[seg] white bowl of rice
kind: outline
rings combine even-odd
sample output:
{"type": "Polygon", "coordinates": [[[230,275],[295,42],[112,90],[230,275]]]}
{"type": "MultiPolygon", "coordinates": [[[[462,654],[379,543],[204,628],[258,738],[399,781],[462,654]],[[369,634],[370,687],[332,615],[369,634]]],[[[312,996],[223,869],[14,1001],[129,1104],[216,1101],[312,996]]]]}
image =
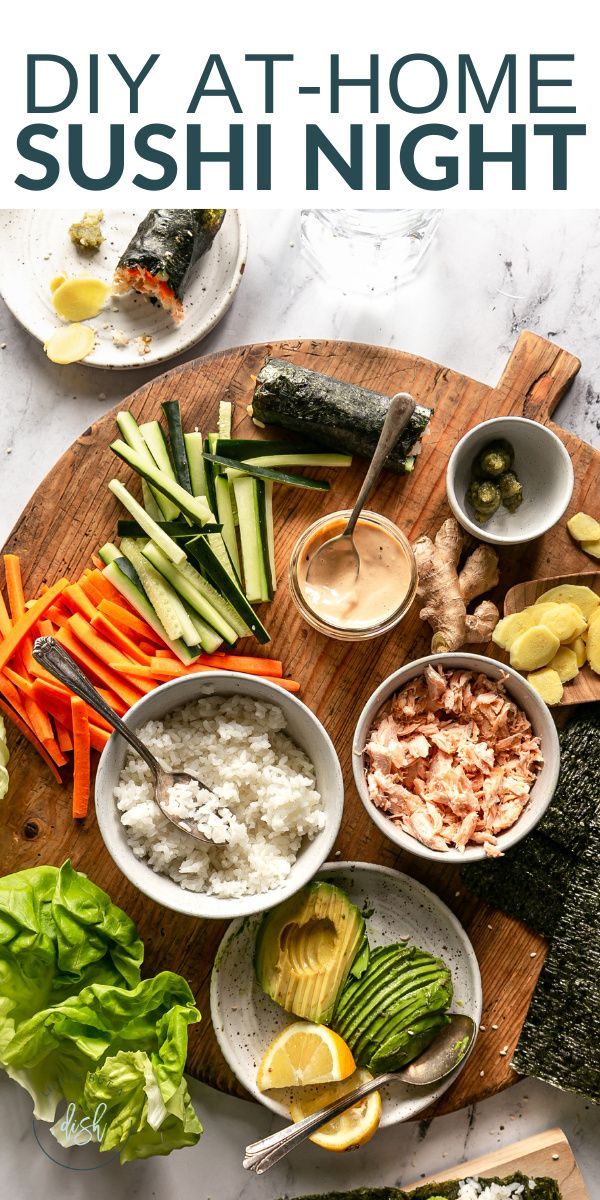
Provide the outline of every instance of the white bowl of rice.
{"type": "MultiPolygon", "coordinates": [[[[112,735],[102,754],[96,778],[95,796],[97,817],[103,840],[117,866],[136,888],[164,907],[199,918],[230,919],[269,909],[295,893],[311,879],[331,853],[341,822],[344,794],[342,773],[336,751],[323,725],[303,703],[274,683],[253,676],[218,670],[172,680],[139,700],[124,717],[167,769],[186,771],[199,777],[215,795],[214,812],[209,804],[202,809],[202,827],[210,839],[207,845],[175,827],[157,808],[150,770],[117,733],[112,735]]],[[[184,809],[194,798],[177,797],[184,809]]]]}

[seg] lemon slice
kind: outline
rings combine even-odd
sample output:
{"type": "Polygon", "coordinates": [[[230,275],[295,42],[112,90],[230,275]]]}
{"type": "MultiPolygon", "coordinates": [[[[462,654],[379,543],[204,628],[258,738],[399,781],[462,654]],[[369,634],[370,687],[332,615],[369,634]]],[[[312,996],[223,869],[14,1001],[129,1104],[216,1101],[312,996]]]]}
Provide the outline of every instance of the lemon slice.
{"type": "Polygon", "coordinates": [[[294,1022],[285,1028],[270,1044],[259,1066],[257,1074],[257,1084],[260,1090],[328,1083],[345,1079],[355,1071],[354,1057],[344,1041],[335,1033],[325,1026],[303,1022],[294,1022]]]}
{"type": "MultiPolygon", "coordinates": [[[[373,1137],[380,1123],[382,1106],[380,1092],[373,1092],[349,1109],[324,1125],[309,1138],[323,1148],[336,1152],[354,1149],[365,1144],[373,1137]]],[[[299,1090],[294,1093],[290,1106],[291,1118],[296,1122],[330,1104],[343,1095],[373,1078],[367,1069],[357,1069],[353,1075],[340,1082],[299,1090]]]]}

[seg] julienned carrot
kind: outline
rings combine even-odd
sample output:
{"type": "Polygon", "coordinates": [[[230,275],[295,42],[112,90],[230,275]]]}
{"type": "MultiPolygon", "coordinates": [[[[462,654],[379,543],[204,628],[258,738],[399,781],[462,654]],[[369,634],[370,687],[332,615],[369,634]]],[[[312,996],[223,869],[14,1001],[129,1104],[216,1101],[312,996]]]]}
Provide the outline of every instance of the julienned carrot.
{"type": "Polygon", "coordinates": [[[4,561],[6,584],[10,611],[13,623],[17,621],[25,612],[25,604],[19,556],[12,554],[5,554],[4,561]]]}
{"type": "MultiPolygon", "coordinates": [[[[120,716],[124,716],[127,711],[128,707],[125,702],[110,689],[98,686],[96,689],[111,709],[120,716]]],[[[98,720],[105,724],[104,719],[98,716],[98,720]]]]}
{"type": "Polygon", "coordinates": [[[38,630],[39,636],[54,636],[54,629],[51,620],[46,618],[41,620],[38,624],[38,630]]]}
{"type": "Polygon", "coordinates": [[[163,646],[162,640],[146,622],[116,602],[104,598],[99,606],[99,612],[106,616],[117,626],[137,635],[158,646],[163,646]]]}
{"type": "Polygon", "coordinates": [[[0,671],[2,671],[7,663],[23,641],[30,633],[51,606],[53,601],[68,585],[69,581],[63,577],[55,584],[41,597],[36,600],[32,607],[25,612],[13,625],[12,629],[0,644],[0,671]]]}
{"type": "MultiPolygon", "coordinates": [[[[117,648],[134,661],[148,665],[151,656],[143,651],[132,639],[109,620],[102,612],[97,612],[92,621],[92,627],[98,634],[103,636],[117,648]]],[[[152,648],[152,655],[155,649],[152,648]]]]}
{"type": "Polygon", "coordinates": [[[56,738],[60,748],[63,753],[72,751],[73,747],[73,742],[68,728],[62,722],[55,718],[54,722],[56,733],[56,738]]]}
{"type": "MultiPolygon", "coordinates": [[[[97,633],[84,619],[80,614],[74,614],[70,619],[69,625],[72,632],[81,643],[85,646],[102,662],[108,664],[115,656],[114,647],[97,633]]],[[[108,683],[109,687],[129,705],[133,702],[126,693],[129,689],[127,684],[125,693],[122,682],[117,678],[120,688],[116,682],[108,683]]],[[[152,686],[140,683],[139,690],[146,692],[150,690],[152,686]]]]}
{"type": "Polygon", "coordinates": [[[90,736],[90,743],[92,748],[97,751],[101,752],[111,736],[109,732],[89,722],[90,736]]]}
{"type": "Polygon", "coordinates": [[[135,681],[141,681],[151,681],[147,690],[151,690],[160,683],[172,678],[177,678],[189,673],[206,671],[213,669],[200,664],[192,667],[186,668],[179,664],[179,668],[175,665],[161,659],[152,659],[150,664],[142,664],[115,658],[109,664],[111,669],[135,681]]]}
{"type": "Polygon", "coordinates": [[[58,627],[63,627],[67,625],[70,614],[64,612],[55,605],[53,605],[48,610],[47,614],[52,624],[58,627]]]}
{"type": "Polygon", "coordinates": [[[35,735],[26,722],[16,710],[2,698],[0,698],[0,710],[16,725],[19,730],[34,747],[43,759],[46,764],[49,768],[57,782],[61,785],[62,781],[59,771],[45,747],[35,735]]]}
{"type": "Polygon", "coordinates": [[[87,575],[82,575],[78,581],[79,585],[94,607],[97,608],[103,598],[103,594],[97,589],[91,579],[87,575]]]}
{"type": "Polygon", "coordinates": [[[202,654],[201,663],[217,668],[242,672],[264,676],[283,677],[283,666],[281,661],[275,659],[242,655],[232,655],[222,652],[217,652],[213,654],[202,654]]]}
{"type": "Polygon", "coordinates": [[[82,668],[96,680],[104,684],[118,695],[130,708],[140,697],[141,691],[126,683],[121,677],[111,670],[82,644],[69,627],[68,629],[59,629],[55,639],[73,656],[82,668]]]}
{"type": "Polygon", "coordinates": [[[93,563],[96,568],[102,571],[105,565],[98,555],[92,554],[91,558],[93,563]]]}
{"type": "Polygon", "coordinates": [[[0,696],[3,696],[7,703],[12,706],[26,724],[27,722],[26,714],[23,705],[23,701],[19,692],[12,682],[7,679],[5,675],[0,675],[0,696]]]}
{"type": "Polygon", "coordinates": [[[94,570],[89,577],[90,581],[105,599],[118,603],[129,611],[129,606],[121,595],[100,570],[94,570]]]}
{"type": "Polygon", "coordinates": [[[162,658],[171,660],[175,662],[179,662],[181,660],[176,659],[169,649],[157,649],[155,652],[154,657],[162,658]]]}
{"type": "Polygon", "coordinates": [[[273,677],[271,677],[268,681],[283,688],[283,689],[295,694],[300,691],[300,684],[295,680],[273,677]]]}
{"type": "MultiPolygon", "coordinates": [[[[44,706],[49,713],[69,729],[71,725],[71,694],[68,689],[58,685],[49,684],[42,680],[36,680],[34,686],[34,695],[40,704],[44,706]]],[[[90,708],[88,714],[89,719],[93,718],[93,722],[110,732],[111,728],[107,722],[90,708]]]]}
{"type": "Polygon", "coordinates": [[[73,737],[73,785],[72,814],[74,819],[81,819],[86,817],[88,811],[90,784],[90,732],[88,718],[85,704],[78,696],[72,696],[71,701],[73,737]]]}
{"type": "Polygon", "coordinates": [[[9,634],[12,628],[12,623],[2,594],[0,591],[0,635],[4,638],[9,634]]]}
{"type": "MultiPolygon", "coordinates": [[[[145,654],[149,659],[158,653],[157,647],[151,643],[140,639],[138,646],[139,651],[145,654]]],[[[170,652],[167,652],[167,657],[171,657],[170,652]]],[[[101,617],[104,614],[100,614],[101,617]]]]}
{"type": "Polygon", "coordinates": [[[63,594],[64,601],[72,613],[80,613],[90,622],[95,614],[96,609],[83,591],[79,584],[75,583],[66,588],[63,594]]]}
{"type": "Polygon", "coordinates": [[[46,749],[58,767],[61,767],[66,765],[68,761],[61,749],[56,738],[54,737],[43,739],[43,744],[46,749]]]}

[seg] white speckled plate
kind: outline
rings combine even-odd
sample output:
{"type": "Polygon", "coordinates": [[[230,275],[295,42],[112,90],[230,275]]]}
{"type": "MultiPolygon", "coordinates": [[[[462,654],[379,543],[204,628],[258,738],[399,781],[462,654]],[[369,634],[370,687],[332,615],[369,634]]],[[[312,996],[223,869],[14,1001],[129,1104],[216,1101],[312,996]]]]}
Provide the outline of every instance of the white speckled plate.
{"type": "MultiPolygon", "coordinates": [[[[474,950],[458,920],[437,896],[409,876],[381,866],[363,863],[335,863],[325,865],[316,878],[328,879],[343,888],[360,909],[368,913],[367,930],[371,945],[376,946],[406,938],[445,960],[451,970],[454,989],[453,1010],[469,1015],[479,1024],[482,1008],[481,979],[474,950]]],[[[255,1083],[257,1067],[266,1048],[275,1035],[292,1019],[262,992],[254,979],[253,956],[255,938],[260,916],[254,916],[231,923],[218,950],[211,979],[211,1015],[219,1045],[228,1064],[242,1085],[261,1103],[283,1116],[289,1116],[288,1094],[279,1090],[264,1094],[259,1091],[255,1083]]],[[[385,1126],[412,1119],[442,1095],[462,1068],[463,1063],[449,1079],[437,1087],[416,1090],[396,1083],[382,1089],[383,1109],[381,1125],[385,1126]]]]}
{"type": "MultiPolygon", "coordinates": [[[[96,332],[96,346],[83,362],[91,366],[113,369],[142,367],[158,364],[185,351],[207,335],[227,311],[242,278],[247,254],[246,224],[238,210],[229,210],[210,250],[195,264],[184,296],[185,318],[179,325],[161,308],[134,293],[111,297],[99,315],[88,322],[96,332]],[[143,355],[137,339],[146,334],[152,339],[143,355]],[[115,345],[114,333],[127,335],[127,345],[115,345]]],[[[51,303],[50,281],[58,275],[94,275],[110,283],[119,258],[148,210],[106,210],[102,225],[105,240],[95,254],[76,249],[69,237],[68,227],[82,216],[82,210],[5,210],[0,210],[0,292],[16,319],[43,344],[62,323],[51,303]]]]}

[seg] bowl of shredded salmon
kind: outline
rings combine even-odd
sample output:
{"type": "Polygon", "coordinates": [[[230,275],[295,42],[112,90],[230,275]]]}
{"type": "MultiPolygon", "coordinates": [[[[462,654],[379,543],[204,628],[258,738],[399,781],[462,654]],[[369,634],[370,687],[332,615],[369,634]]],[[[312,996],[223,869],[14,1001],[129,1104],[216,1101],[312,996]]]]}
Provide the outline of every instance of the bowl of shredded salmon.
{"type": "Polygon", "coordinates": [[[527,682],[512,669],[477,654],[435,654],[402,667],[381,684],[364,708],[356,730],[353,747],[353,767],[357,788],[370,817],[385,835],[403,849],[426,858],[461,863],[500,856],[538,824],[550,802],[558,780],[560,753],[557,731],[549,709],[527,682]]]}

